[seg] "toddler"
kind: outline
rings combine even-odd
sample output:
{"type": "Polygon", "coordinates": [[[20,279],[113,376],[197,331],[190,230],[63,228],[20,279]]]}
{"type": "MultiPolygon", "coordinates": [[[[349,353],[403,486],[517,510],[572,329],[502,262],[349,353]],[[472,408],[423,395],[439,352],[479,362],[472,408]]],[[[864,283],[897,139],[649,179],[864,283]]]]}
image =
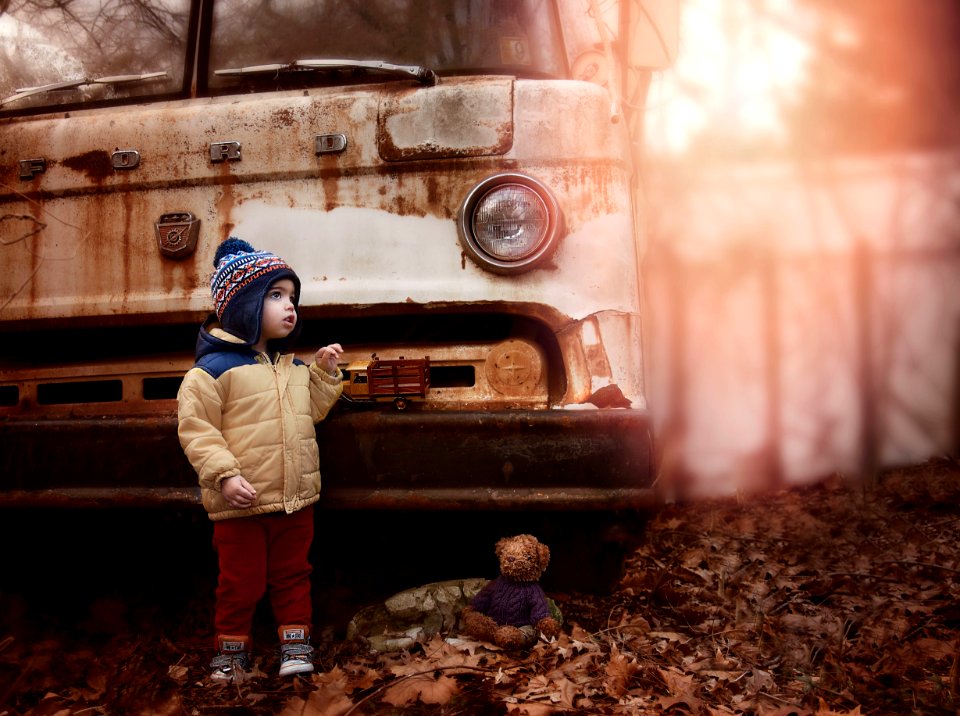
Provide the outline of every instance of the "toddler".
{"type": "Polygon", "coordinates": [[[342,375],[336,366],[343,349],[335,343],[319,349],[310,367],[288,352],[301,329],[298,305],[300,282],[294,271],[280,257],[232,237],[220,244],[215,255],[211,289],[215,311],[199,329],[195,364],[185,376],[178,394],[179,439],[187,457],[198,474],[203,504],[214,524],[213,541],[219,563],[214,622],[218,652],[211,665],[213,680],[242,681],[248,669],[253,616],[258,603],[267,591],[279,632],[281,676],[314,671],[310,635],[312,612],[309,552],[314,533],[313,505],[319,498],[321,480],[314,424],[325,417],[342,392],[342,375]]]}

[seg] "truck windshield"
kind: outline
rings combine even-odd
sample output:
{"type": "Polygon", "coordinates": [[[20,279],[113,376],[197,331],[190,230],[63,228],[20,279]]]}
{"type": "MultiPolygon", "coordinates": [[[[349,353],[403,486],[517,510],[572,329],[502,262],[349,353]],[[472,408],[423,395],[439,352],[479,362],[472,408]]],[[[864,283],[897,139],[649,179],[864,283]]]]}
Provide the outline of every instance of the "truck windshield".
{"type": "Polygon", "coordinates": [[[568,66],[553,0],[222,0],[212,0],[212,23],[202,22],[197,54],[190,36],[191,17],[203,17],[196,0],[0,0],[0,114],[90,103],[108,103],[186,94],[193,68],[186,63],[194,54],[206,62],[200,68],[197,91],[219,94],[337,83],[410,79],[412,74],[395,68],[419,68],[411,78],[429,85],[435,74],[510,74],[523,77],[565,77],[568,66]]]}
{"type": "Polygon", "coordinates": [[[0,112],[86,102],[118,100],[177,92],[182,88],[185,67],[190,0],[63,0],[56,2],[41,0],[12,0],[0,7],[0,112]]]}
{"type": "Polygon", "coordinates": [[[220,91],[254,83],[303,84],[404,78],[402,73],[389,74],[344,64],[305,66],[302,61],[326,59],[372,61],[425,68],[440,74],[513,74],[521,76],[564,77],[566,64],[552,0],[321,0],[310,3],[288,0],[253,2],[249,0],[220,0],[215,4],[213,35],[210,48],[210,89],[220,91]],[[279,65],[283,71],[239,73],[236,69],[279,65]]]}

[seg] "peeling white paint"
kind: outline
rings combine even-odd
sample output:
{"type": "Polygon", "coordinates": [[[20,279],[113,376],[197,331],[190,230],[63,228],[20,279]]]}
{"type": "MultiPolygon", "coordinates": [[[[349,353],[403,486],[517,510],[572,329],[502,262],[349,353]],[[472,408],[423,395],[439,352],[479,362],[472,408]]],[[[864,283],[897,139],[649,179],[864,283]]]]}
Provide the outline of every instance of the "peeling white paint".
{"type": "Polygon", "coordinates": [[[486,272],[464,257],[453,222],[435,217],[398,216],[378,209],[343,207],[330,211],[302,208],[292,209],[259,201],[245,201],[234,211],[235,227],[232,233],[256,245],[276,252],[293,265],[303,281],[302,305],[396,303],[411,300],[417,303],[497,301],[542,303],[578,320],[603,309],[635,314],[639,309],[639,291],[636,281],[623,271],[622,260],[633,261],[633,246],[629,239],[629,218],[614,214],[587,223],[575,233],[564,236],[553,260],[557,269],[543,268],[519,275],[506,277],[486,272]],[[577,281],[557,281],[557,274],[583,277],[577,281]]]}

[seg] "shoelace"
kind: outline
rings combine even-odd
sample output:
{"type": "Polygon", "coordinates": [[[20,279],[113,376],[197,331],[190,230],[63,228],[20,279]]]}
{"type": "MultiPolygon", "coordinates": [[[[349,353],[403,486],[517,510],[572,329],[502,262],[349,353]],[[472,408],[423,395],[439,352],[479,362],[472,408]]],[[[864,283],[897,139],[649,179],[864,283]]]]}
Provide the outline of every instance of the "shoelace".
{"type": "Polygon", "coordinates": [[[308,644],[297,643],[291,644],[283,644],[281,650],[281,655],[282,661],[287,661],[293,659],[298,659],[311,656],[313,652],[313,647],[308,644]]]}
{"type": "Polygon", "coordinates": [[[210,665],[214,669],[219,669],[225,673],[229,673],[235,668],[245,669],[247,664],[247,659],[246,654],[228,654],[222,653],[215,656],[210,665]]]}

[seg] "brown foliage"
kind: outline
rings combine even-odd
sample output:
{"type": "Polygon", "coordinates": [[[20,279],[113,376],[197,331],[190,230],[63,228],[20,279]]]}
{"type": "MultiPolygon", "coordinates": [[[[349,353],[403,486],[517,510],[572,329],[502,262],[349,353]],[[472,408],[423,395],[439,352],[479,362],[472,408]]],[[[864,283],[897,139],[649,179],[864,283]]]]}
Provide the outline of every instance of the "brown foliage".
{"type": "Polygon", "coordinates": [[[619,590],[607,597],[553,593],[566,618],[561,636],[522,652],[507,652],[473,640],[437,637],[398,654],[371,654],[355,643],[333,642],[320,646],[319,673],[281,682],[269,657],[261,658],[262,676],[235,686],[214,686],[205,678],[209,651],[198,647],[195,637],[116,636],[106,645],[0,639],[0,714],[144,713],[168,714],[241,713],[315,716],[393,713],[538,715],[563,712],[610,714],[709,714],[818,715],[876,713],[955,714],[958,706],[960,611],[956,598],[960,573],[960,467],[949,460],[886,474],[875,488],[850,487],[837,477],[814,487],[793,489],[744,501],[718,500],[666,507],[650,524],[645,543],[631,555],[619,590]]]}

